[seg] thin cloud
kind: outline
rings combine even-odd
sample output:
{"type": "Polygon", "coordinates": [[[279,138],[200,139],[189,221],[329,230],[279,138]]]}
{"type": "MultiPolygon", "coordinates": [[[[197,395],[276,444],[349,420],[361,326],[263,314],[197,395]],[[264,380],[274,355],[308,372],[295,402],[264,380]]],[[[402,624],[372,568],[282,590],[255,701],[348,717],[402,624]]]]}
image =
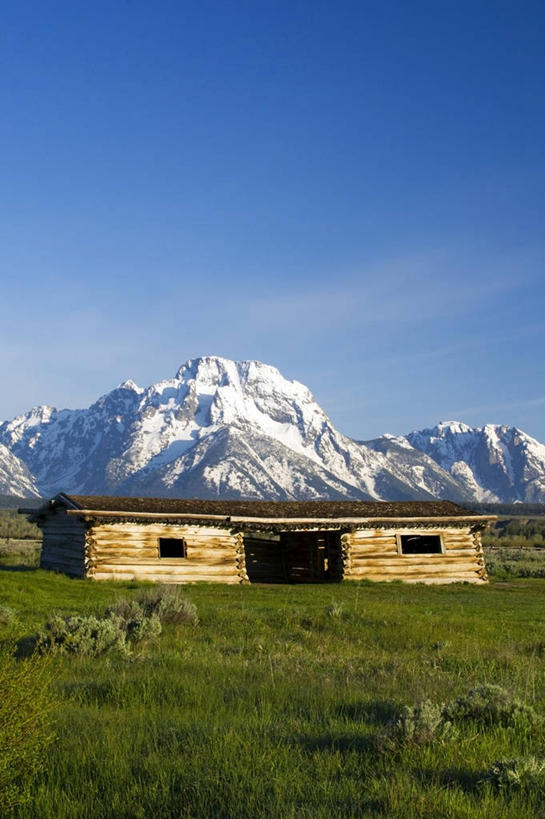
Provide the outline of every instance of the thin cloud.
{"type": "Polygon", "coordinates": [[[296,281],[279,296],[276,289],[247,300],[250,316],[263,329],[274,330],[297,326],[299,332],[312,333],[318,331],[315,318],[326,318],[330,321],[360,326],[381,324],[393,321],[413,321],[419,316],[432,320],[447,316],[451,318],[487,307],[497,298],[526,286],[520,277],[513,276],[513,266],[519,267],[516,261],[487,262],[488,275],[484,276],[481,269],[476,270],[467,263],[463,264],[445,252],[435,252],[406,256],[364,269],[360,272],[342,273],[331,277],[331,282],[326,285],[322,282],[298,289],[296,281]]]}

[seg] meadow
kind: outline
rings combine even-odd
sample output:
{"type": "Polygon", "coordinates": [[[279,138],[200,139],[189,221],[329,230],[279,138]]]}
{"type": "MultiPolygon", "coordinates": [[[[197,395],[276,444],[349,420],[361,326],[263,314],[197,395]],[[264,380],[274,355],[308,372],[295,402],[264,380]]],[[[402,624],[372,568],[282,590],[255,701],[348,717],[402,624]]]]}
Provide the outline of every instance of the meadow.
{"type": "Polygon", "coordinates": [[[101,616],[116,600],[141,596],[145,584],[77,580],[36,568],[36,548],[21,541],[0,549],[0,648],[4,653],[4,668],[28,679],[27,708],[34,678],[39,678],[34,696],[45,716],[36,739],[42,743],[32,777],[24,769],[15,783],[21,803],[5,812],[20,817],[362,817],[533,817],[545,814],[545,636],[543,607],[545,581],[537,577],[494,579],[487,587],[354,583],[314,586],[226,586],[198,584],[182,588],[184,596],[196,606],[199,621],[164,625],[161,634],[136,644],[128,651],[108,651],[98,656],[54,653],[27,659],[6,659],[54,613],[101,616]],[[474,688],[491,683],[500,686],[508,710],[467,713],[446,732],[437,721],[441,705],[465,696],[474,688]],[[429,700],[423,711],[401,711],[429,700]]]}

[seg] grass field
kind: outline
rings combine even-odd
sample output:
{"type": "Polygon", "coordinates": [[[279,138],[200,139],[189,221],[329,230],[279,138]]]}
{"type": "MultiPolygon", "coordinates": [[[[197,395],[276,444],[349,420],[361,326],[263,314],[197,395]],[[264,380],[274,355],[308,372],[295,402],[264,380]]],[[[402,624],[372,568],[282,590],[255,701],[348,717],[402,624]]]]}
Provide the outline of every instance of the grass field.
{"type": "MultiPolygon", "coordinates": [[[[530,783],[496,788],[485,776],[494,761],[545,754],[545,727],[540,723],[483,724],[470,720],[458,726],[456,737],[381,746],[376,742],[402,706],[428,699],[437,704],[452,700],[480,683],[497,683],[545,716],[545,579],[494,580],[487,588],[464,585],[438,587],[361,583],[314,586],[188,586],[185,593],[198,609],[199,625],[166,625],[158,639],[140,644],[129,654],[108,653],[96,658],[57,655],[38,659],[55,702],[50,721],[56,737],[44,755],[44,768],[26,785],[29,801],[13,813],[26,817],[386,817],[533,817],[545,815],[545,774],[530,783]]],[[[101,614],[117,597],[139,595],[142,584],[85,582],[37,569],[31,548],[12,548],[0,557],[0,613],[0,643],[9,647],[39,629],[52,612],[101,614]]]]}

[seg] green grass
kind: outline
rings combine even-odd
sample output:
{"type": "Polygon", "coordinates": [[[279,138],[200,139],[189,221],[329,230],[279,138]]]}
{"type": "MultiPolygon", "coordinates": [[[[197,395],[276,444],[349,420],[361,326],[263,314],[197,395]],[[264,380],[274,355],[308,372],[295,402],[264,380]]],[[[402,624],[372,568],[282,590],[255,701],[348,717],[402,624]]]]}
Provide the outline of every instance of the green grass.
{"type": "MultiPolygon", "coordinates": [[[[58,655],[45,659],[57,702],[54,723],[57,739],[48,751],[45,770],[37,774],[31,787],[31,802],[19,810],[23,817],[333,817],[533,817],[545,814],[545,799],[538,789],[498,789],[482,781],[494,761],[545,753],[544,726],[461,725],[457,739],[378,753],[375,739],[400,707],[427,699],[442,704],[485,682],[502,685],[545,717],[545,675],[544,580],[517,579],[481,587],[462,585],[439,587],[362,583],[315,586],[230,586],[196,584],[185,591],[199,611],[199,625],[165,626],[161,637],[126,656],[111,653],[95,659],[58,655]]],[[[13,556],[0,569],[0,604],[14,610],[16,616],[0,627],[0,643],[8,644],[37,630],[54,610],[67,614],[102,613],[117,597],[137,594],[144,584],[79,581],[38,569],[13,556]]]]}

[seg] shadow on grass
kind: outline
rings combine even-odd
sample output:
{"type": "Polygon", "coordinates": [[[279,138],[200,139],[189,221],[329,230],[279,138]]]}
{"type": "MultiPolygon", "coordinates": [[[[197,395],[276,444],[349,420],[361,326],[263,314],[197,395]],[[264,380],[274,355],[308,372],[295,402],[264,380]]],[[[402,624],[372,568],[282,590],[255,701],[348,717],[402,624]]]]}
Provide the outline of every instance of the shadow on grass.
{"type": "Polygon", "coordinates": [[[390,700],[380,700],[372,702],[355,703],[348,705],[344,705],[339,707],[336,712],[337,716],[350,719],[350,720],[372,725],[386,725],[390,723],[398,717],[400,708],[397,704],[390,700]]]}
{"type": "Polygon", "coordinates": [[[21,638],[17,641],[14,655],[15,659],[20,660],[28,659],[33,656],[36,650],[37,643],[37,639],[36,635],[28,635],[21,638]]]}
{"type": "Polygon", "coordinates": [[[450,789],[461,789],[464,793],[471,794],[477,793],[485,776],[485,772],[476,772],[457,767],[452,767],[441,771],[429,769],[430,770],[419,770],[414,772],[415,776],[424,784],[440,784],[443,788],[450,789]]]}
{"type": "Polygon", "coordinates": [[[119,698],[120,692],[119,688],[115,681],[106,681],[100,682],[92,680],[66,683],[59,687],[66,698],[73,699],[82,704],[95,704],[97,705],[114,702],[119,698]]]}
{"type": "Polygon", "coordinates": [[[295,741],[306,750],[313,752],[331,751],[336,752],[340,751],[344,753],[354,751],[359,753],[366,754],[374,751],[375,745],[373,736],[368,736],[330,733],[315,737],[300,737],[295,741]]]}

